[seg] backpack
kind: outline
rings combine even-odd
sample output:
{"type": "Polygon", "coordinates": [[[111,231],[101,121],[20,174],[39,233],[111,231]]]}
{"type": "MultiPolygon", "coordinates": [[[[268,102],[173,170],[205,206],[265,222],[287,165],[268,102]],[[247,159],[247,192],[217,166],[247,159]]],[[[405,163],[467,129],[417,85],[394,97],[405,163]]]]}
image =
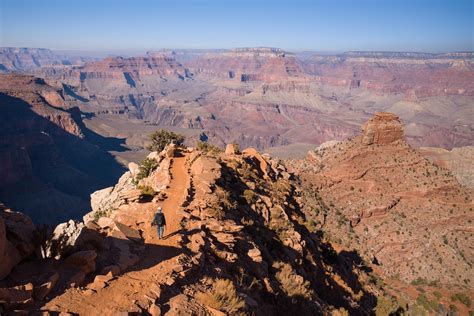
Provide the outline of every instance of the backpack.
{"type": "Polygon", "coordinates": [[[154,217],[154,219],[153,223],[158,226],[163,226],[165,224],[165,220],[164,215],[163,213],[156,213],[154,217]]]}

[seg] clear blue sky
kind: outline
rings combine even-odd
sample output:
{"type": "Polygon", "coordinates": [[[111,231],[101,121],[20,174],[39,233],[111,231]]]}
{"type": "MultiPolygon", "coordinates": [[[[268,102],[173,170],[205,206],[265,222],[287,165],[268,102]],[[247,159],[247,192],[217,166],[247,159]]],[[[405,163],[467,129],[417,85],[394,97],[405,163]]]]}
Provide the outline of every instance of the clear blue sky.
{"type": "Polygon", "coordinates": [[[293,50],[339,51],[356,50],[414,51],[432,51],[436,52],[473,50],[474,0],[306,0],[243,0],[239,1],[231,0],[171,0],[165,1],[153,0],[0,0],[0,46],[44,47],[55,49],[86,50],[142,50],[162,48],[225,48],[255,46],[270,46],[293,50]]]}

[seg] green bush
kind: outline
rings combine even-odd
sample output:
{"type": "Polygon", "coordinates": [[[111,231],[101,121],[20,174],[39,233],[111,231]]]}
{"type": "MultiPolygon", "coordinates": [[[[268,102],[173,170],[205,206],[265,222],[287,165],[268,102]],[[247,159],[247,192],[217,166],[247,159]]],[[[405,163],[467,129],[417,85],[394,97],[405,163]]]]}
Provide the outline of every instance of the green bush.
{"type": "Polygon", "coordinates": [[[398,302],[392,297],[388,297],[380,296],[381,297],[377,297],[377,304],[375,308],[375,315],[378,316],[383,316],[390,315],[396,312],[399,308],[398,302]]]}
{"type": "Polygon", "coordinates": [[[199,141],[197,144],[197,149],[205,153],[219,153],[223,151],[218,147],[208,143],[209,142],[203,142],[199,141]]]}
{"type": "Polygon", "coordinates": [[[431,301],[427,298],[425,294],[420,294],[417,299],[417,303],[421,305],[427,310],[431,310],[436,311],[439,305],[440,304],[436,301],[431,301]]]}
{"type": "Polygon", "coordinates": [[[143,198],[151,198],[155,196],[156,195],[156,191],[150,186],[147,185],[139,187],[140,191],[140,197],[143,198]]]}
{"type": "Polygon", "coordinates": [[[110,209],[106,209],[108,210],[101,210],[94,213],[94,222],[97,222],[101,217],[105,217],[109,216],[109,214],[113,211],[110,209]]]}
{"type": "Polygon", "coordinates": [[[456,301],[456,300],[460,302],[466,306],[469,307],[471,306],[472,302],[469,296],[463,293],[455,293],[451,298],[452,301],[456,301]]]}
{"type": "Polygon", "coordinates": [[[184,136],[173,132],[161,129],[156,131],[149,135],[150,141],[151,139],[151,144],[147,148],[148,150],[161,152],[167,145],[173,143],[179,146],[183,144],[184,140],[184,136]]]}
{"type": "Polygon", "coordinates": [[[142,179],[148,177],[159,165],[158,161],[156,159],[146,158],[140,163],[138,173],[135,179],[135,183],[137,183],[142,179]]]}
{"type": "Polygon", "coordinates": [[[411,285],[417,286],[420,285],[424,285],[428,284],[428,281],[426,279],[419,277],[418,278],[411,281],[411,285]]]}

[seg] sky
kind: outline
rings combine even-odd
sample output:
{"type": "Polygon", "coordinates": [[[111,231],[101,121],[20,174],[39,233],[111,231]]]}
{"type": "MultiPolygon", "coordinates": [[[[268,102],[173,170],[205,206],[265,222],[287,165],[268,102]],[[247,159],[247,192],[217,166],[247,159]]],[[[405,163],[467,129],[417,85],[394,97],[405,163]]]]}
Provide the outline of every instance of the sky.
{"type": "Polygon", "coordinates": [[[295,51],[310,50],[323,52],[362,51],[414,51],[423,52],[474,51],[474,0],[259,0],[162,0],[8,0],[0,0],[0,46],[25,47],[41,47],[59,50],[96,50],[100,51],[127,50],[150,50],[162,48],[224,48],[270,46],[295,51]]]}

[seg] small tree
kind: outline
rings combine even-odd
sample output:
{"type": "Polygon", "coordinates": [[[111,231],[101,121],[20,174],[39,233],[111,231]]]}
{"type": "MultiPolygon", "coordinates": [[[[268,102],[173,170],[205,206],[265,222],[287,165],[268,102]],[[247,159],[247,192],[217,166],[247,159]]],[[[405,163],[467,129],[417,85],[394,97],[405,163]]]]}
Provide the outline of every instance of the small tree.
{"type": "Polygon", "coordinates": [[[156,151],[161,152],[168,144],[173,143],[179,146],[183,144],[184,140],[184,136],[167,130],[162,129],[156,131],[149,135],[150,141],[151,139],[151,144],[147,148],[148,150],[152,151],[156,151]]]}
{"type": "Polygon", "coordinates": [[[158,168],[159,164],[157,160],[155,159],[149,158],[145,158],[141,163],[139,166],[139,170],[137,175],[134,180],[136,184],[137,183],[142,179],[148,177],[154,170],[158,168]]]}

